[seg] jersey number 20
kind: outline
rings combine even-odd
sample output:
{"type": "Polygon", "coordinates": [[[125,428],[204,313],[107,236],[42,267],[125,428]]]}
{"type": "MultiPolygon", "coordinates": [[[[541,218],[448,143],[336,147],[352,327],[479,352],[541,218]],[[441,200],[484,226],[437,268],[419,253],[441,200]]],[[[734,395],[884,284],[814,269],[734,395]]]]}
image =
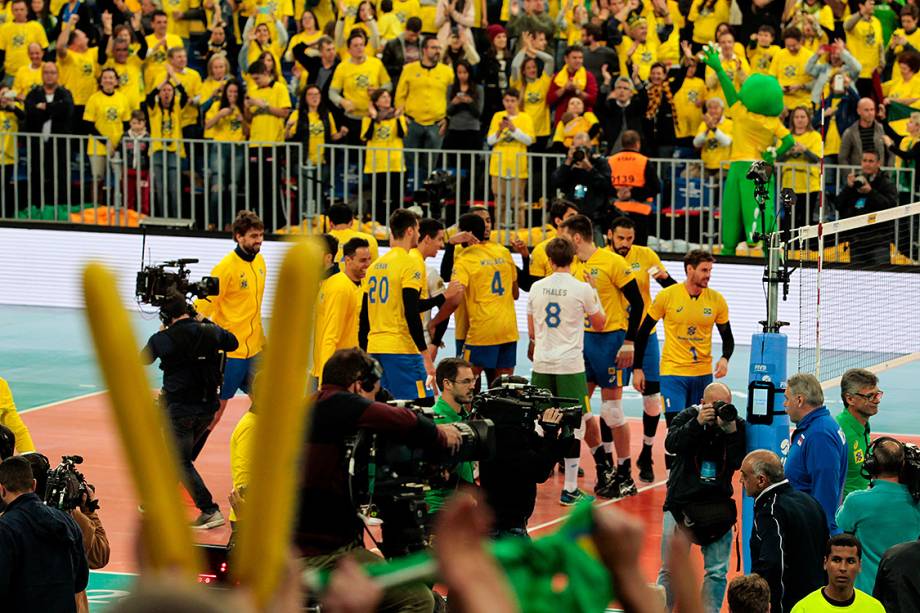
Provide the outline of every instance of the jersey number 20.
{"type": "Polygon", "coordinates": [[[371,305],[377,302],[384,304],[387,302],[389,295],[389,281],[388,277],[383,277],[379,279],[373,276],[368,279],[368,300],[371,305]]]}

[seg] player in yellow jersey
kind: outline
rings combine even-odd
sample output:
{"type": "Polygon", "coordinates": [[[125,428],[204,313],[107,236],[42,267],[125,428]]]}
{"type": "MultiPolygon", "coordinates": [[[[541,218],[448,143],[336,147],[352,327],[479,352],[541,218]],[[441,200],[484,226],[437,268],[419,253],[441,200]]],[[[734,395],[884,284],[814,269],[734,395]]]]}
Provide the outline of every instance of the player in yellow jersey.
{"type": "MultiPolygon", "coordinates": [[[[536,245],[530,255],[530,264],[529,269],[530,275],[536,279],[544,278],[552,274],[553,270],[546,253],[546,245],[555,237],[555,233],[536,245]]],[[[562,222],[571,217],[580,213],[576,205],[569,201],[562,199],[556,199],[550,206],[547,212],[547,220],[557,233],[562,222]]]]}
{"type": "MultiPolygon", "coordinates": [[[[652,277],[663,288],[676,284],[675,280],[671,277],[656,253],[650,248],[634,244],[636,233],[635,223],[627,217],[620,217],[613,220],[607,232],[610,249],[624,258],[629,266],[635,278],[642,296],[645,310],[643,320],[651,303],[650,284],[652,277]]],[[[661,411],[660,380],[659,372],[660,350],[656,331],[651,331],[641,366],[646,380],[643,396],[643,447],[636,464],[640,480],[649,483],[654,481],[652,454],[652,447],[658,424],[661,411]]]]}
{"type": "MultiPolygon", "coordinates": [[[[709,252],[697,249],[687,253],[683,260],[686,276],[684,283],[673,285],[659,292],[650,306],[637,336],[635,360],[642,367],[650,334],[660,320],[664,319],[665,339],[660,369],[660,389],[665,401],[665,416],[667,426],[680,411],[701,401],[704,389],[716,378],[721,378],[727,375],[729,361],[734,349],[734,341],[729,320],[728,308],[723,295],[709,287],[714,259],[709,252]],[[718,329],[722,342],[722,353],[714,368],[712,362],[712,329],[715,325],[718,329]]],[[[643,368],[633,368],[633,385],[642,394],[646,388],[646,377],[643,368]]],[[[670,468],[672,456],[666,453],[666,467],[670,468]]]]}
{"type": "Polygon", "coordinates": [[[451,279],[463,285],[469,325],[465,339],[464,358],[473,364],[476,378],[485,371],[487,385],[499,376],[513,373],[516,362],[516,353],[518,330],[514,303],[519,294],[517,270],[508,248],[486,240],[486,224],[481,217],[473,213],[466,213],[458,221],[458,227],[461,231],[470,232],[479,243],[466,247],[455,260],[451,279]]]}
{"type": "Polygon", "coordinates": [[[266,278],[266,267],[264,259],[260,252],[264,236],[264,223],[254,212],[244,210],[239,212],[232,226],[232,234],[237,246],[214,267],[212,275],[219,278],[220,290],[219,295],[196,301],[195,306],[199,313],[233,334],[239,342],[239,347],[227,356],[220,396],[220,406],[208,431],[196,445],[196,456],[219,421],[229,400],[240,390],[249,393],[257,359],[264,345],[264,331],[261,314],[266,278]]]}
{"type": "Polygon", "coordinates": [[[35,446],[28,429],[22,420],[16,408],[11,390],[6,380],[0,377],[0,425],[6,426],[15,435],[15,451],[20,454],[35,451],[35,446]]]}
{"type": "Polygon", "coordinates": [[[317,300],[312,375],[320,383],[322,370],[326,362],[336,350],[353,348],[358,345],[358,330],[363,293],[361,284],[372,261],[368,241],[360,237],[353,237],[340,248],[344,256],[339,272],[333,274],[322,283],[317,300]]]}
{"type": "Polygon", "coordinates": [[[589,218],[583,215],[576,215],[564,221],[559,228],[560,236],[574,243],[577,258],[572,273],[577,279],[588,282],[596,288],[606,317],[602,332],[585,327],[584,353],[585,368],[589,397],[598,386],[601,390],[600,431],[596,419],[587,420],[584,438],[597,464],[597,481],[595,492],[600,496],[611,498],[633,495],[638,492],[631,475],[630,432],[622,406],[622,386],[628,382],[628,370],[633,364],[633,345],[644,308],[640,291],[628,265],[621,256],[606,249],[599,249],[594,242],[594,228],[589,218]],[[615,446],[617,459],[615,472],[610,472],[614,465],[610,456],[615,446]],[[609,430],[605,444],[601,445],[604,428],[609,430]]]}
{"type": "MultiPolygon", "coordinates": [[[[432,307],[421,300],[421,292],[424,285],[425,274],[423,262],[408,252],[418,244],[418,217],[407,209],[396,209],[389,218],[390,250],[373,263],[367,274],[360,321],[359,342],[380,364],[383,370],[381,385],[398,399],[413,399],[433,396],[434,366],[426,342],[420,313],[432,307]]],[[[443,302],[443,296],[432,303],[443,302]]]]}
{"type": "MultiPolygon", "coordinates": [[[[462,299],[462,286],[457,282],[446,286],[443,279],[435,268],[425,265],[425,284],[422,289],[421,298],[425,300],[443,294],[444,302],[439,306],[437,314],[432,318],[431,308],[422,312],[422,319],[425,326],[426,341],[433,361],[435,360],[451,315],[456,309],[462,299]]],[[[445,230],[441,222],[431,218],[422,218],[419,223],[419,238],[417,247],[410,251],[410,255],[422,260],[424,266],[425,260],[435,257],[444,246],[445,230]]]]}
{"type": "Polygon", "coordinates": [[[367,240],[372,262],[378,259],[379,255],[377,239],[372,235],[353,229],[354,214],[350,206],[343,203],[331,205],[326,215],[330,225],[328,232],[339,241],[339,249],[334,261],[342,263],[343,259],[343,246],[351,239],[357,237],[367,240]]]}

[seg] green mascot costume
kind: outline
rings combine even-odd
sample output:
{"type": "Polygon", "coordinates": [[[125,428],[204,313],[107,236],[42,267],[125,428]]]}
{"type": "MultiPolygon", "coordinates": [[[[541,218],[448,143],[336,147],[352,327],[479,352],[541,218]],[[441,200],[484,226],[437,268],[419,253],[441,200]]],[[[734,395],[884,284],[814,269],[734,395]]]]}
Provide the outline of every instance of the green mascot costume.
{"type": "Polygon", "coordinates": [[[743,238],[749,246],[755,245],[754,232],[772,232],[774,224],[772,189],[764,208],[765,219],[761,220],[759,207],[754,197],[754,183],[745,177],[753,162],[761,159],[771,164],[794,144],[793,137],[779,119],[784,109],[782,88],[775,77],[762,74],[751,74],[737,93],[731,79],[722,68],[716,47],[711,44],[704,47],[703,60],[717,75],[724,93],[733,125],[730,165],[723,193],[721,213],[722,219],[723,255],[734,255],[737,245],[743,238]],[[773,147],[774,140],[781,142],[778,148],[773,147]]]}

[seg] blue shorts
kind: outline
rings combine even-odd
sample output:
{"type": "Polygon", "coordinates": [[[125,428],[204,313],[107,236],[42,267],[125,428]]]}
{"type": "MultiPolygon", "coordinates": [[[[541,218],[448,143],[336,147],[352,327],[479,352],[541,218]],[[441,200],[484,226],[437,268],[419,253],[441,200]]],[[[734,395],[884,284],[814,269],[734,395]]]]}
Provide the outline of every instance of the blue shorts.
{"type": "Polygon", "coordinates": [[[713,382],[713,374],[688,376],[664,375],[660,377],[660,386],[666,413],[676,413],[701,402],[705,387],[713,382]]]}
{"type": "Polygon", "coordinates": [[[619,330],[608,332],[592,332],[584,334],[584,348],[583,352],[586,378],[589,384],[594,384],[606,389],[622,387],[628,384],[630,371],[616,368],[616,356],[625,339],[625,331],[619,330]]]}
{"type": "Polygon", "coordinates": [[[227,358],[224,371],[223,383],[221,387],[220,396],[220,400],[228,400],[234,396],[239,389],[245,393],[249,394],[253,375],[255,361],[258,357],[258,355],[248,358],[227,358]]]}
{"type": "Polygon", "coordinates": [[[381,387],[389,391],[395,399],[410,400],[433,396],[433,391],[424,387],[427,377],[422,356],[418,354],[376,354],[370,354],[380,363],[383,373],[381,380],[381,387]]]}
{"type": "Polygon", "coordinates": [[[474,346],[467,344],[463,347],[464,358],[475,366],[482,369],[512,369],[516,366],[517,346],[516,340],[511,342],[495,345],[474,346]]]}

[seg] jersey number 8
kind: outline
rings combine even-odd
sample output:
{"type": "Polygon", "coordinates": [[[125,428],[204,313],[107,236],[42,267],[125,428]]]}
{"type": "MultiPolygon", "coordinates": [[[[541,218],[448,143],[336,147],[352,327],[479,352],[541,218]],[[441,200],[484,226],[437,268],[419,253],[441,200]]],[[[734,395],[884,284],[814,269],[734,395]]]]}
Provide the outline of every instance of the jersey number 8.
{"type": "Polygon", "coordinates": [[[561,308],[559,304],[555,302],[551,302],[546,305],[545,310],[546,315],[545,319],[545,323],[548,328],[555,328],[559,326],[561,322],[561,308]]]}
{"type": "Polygon", "coordinates": [[[378,277],[371,276],[368,281],[368,300],[370,304],[374,304],[378,302],[384,305],[387,301],[389,296],[389,281],[388,277],[383,277],[378,280],[378,277]]]}

